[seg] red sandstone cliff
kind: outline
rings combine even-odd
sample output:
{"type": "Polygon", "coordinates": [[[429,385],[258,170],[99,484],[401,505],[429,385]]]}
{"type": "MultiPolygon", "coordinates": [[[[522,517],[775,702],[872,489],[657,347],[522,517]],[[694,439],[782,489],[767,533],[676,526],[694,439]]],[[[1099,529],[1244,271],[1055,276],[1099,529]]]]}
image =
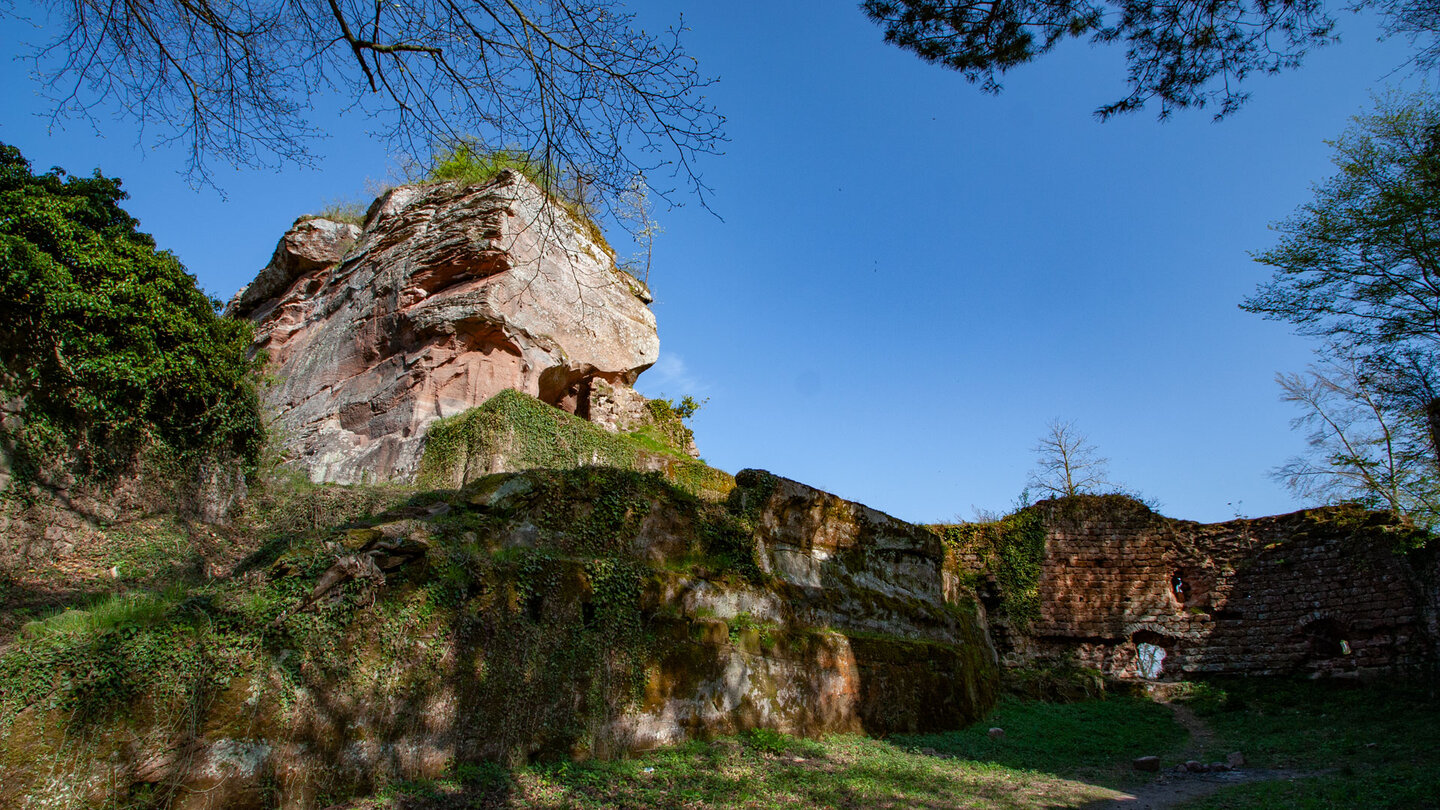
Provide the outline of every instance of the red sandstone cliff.
{"type": "Polygon", "coordinates": [[[477,405],[504,388],[515,388],[572,412],[587,410],[594,380],[626,390],[658,357],[658,337],[646,287],[616,267],[610,252],[523,176],[508,170],[484,185],[441,184],[395,188],[372,204],[363,228],[316,218],[302,219],[284,236],[266,268],[230,302],[229,312],[256,322],[258,349],[268,352],[277,382],[264,396],[277,415],[278,437],[293,462],[315,481],[408,480],[416,471],[427,424],[477,405]]]}

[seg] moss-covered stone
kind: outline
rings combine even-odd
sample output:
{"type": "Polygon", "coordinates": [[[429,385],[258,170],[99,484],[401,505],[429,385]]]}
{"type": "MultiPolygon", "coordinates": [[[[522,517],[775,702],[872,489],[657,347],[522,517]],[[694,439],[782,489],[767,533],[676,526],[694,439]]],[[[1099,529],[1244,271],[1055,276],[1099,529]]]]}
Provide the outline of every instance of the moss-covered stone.
{"type": "Polygon", "coordinates": [[[697,496],[721,499],[735,486],[732,476],[692,459],[672,446],[644,436],[613,433],[513,389],[505,389],[480,406],[432,424],[428,431],[417,481],[422,487],[458,487],[487,474],[538,469],[566,469],[584,466],[601,466],[627,470],[657,472],[680,488],[697,496]]]}
{"type": "MultiPolygon", "coordinates": [[[[779,517],[767,503],[702,500],[656,473],[584,467],[481,477],[458,491],[435,493],[329,531],[285,534],[227,577],[123,609],[89,610],[73,632],[36,632],[0,654],[0,750],[5,802],[40,796],[56,774],[88,791],[78,804],[114,802],[141,795],[157,807],[318,806],[381,787],[387,780],[436,777],[466,763],[617,755],[691,738],[760,728],[800,734],[866,730],[878,733],[959,726],[985,712],[993,701],[994,658],[976,614],[862,574],[853,560],[820,577],[837,592],[802,587],[765,573],[761,540],[779,517]],[[883,615],[885,632],[865,633],[873,614],[883,615]]],[[[878,548],[904,532],[874,520],[862,542],[878,548]]],[[[862,513],[826,502],[830,520],[862,513]]],[[[872,565],[895,564],[878,550],[872,565]]],[[[816,497],[790,486],[788,498],[816,497]]]]}

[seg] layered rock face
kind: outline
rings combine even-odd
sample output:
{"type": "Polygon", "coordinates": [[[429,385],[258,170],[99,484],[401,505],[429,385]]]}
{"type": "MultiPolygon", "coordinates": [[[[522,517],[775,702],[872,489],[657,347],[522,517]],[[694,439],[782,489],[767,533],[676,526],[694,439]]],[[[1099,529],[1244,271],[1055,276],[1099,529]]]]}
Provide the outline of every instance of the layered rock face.
{"type": "MultiPolygon", "coordinates": [[[[726,503],[698,499],[651,474],[591,467],[495,475],[325,534],[307,533],[263,550],[168,613],[106,643],[104,660],[135,666],[160,658],[166,669],[147,668],[132,691],[59,692],[62,675],[41,662],[23,703],[0,704],[7,733],[0,736],[0,807],[75,795],[97,804],[153,790],[176,808],[321,807],[396,779],[439,778],[475,762],[622,755],[693,738],[760,728],[796,734],[917,732],[961,727],[984,716],[996,700],[997,660],[973,596],[941,588],[941,551],[936,535],[855,503],[761,471],[742,471],[726,503]],[[134,711],[100,711],[124,699],[134,711]]],[[[96,679],[92,658],[79,658],[63,677],[96,679]]]]}
{"type": "Polygon", "coordinates": [[[294,463],[315,481],[410,480],[418,464],[427,424],[478,405],[502,389],[515,388],[573,413],[586,408],[594,382],[625,390],[659,356],[656,326],[644,285],[616,268],[612,256],[592,233],[518,173],[506,171],[482,186],[446,184],[396,187],[372,204],[363,228],[315,218],[300,220],[282,240],[268,266],[231,301],[228,312],[257,323],[257,349],[267,352],[278,383],[264,395],[278,415],[278,432],[294,463]]]}

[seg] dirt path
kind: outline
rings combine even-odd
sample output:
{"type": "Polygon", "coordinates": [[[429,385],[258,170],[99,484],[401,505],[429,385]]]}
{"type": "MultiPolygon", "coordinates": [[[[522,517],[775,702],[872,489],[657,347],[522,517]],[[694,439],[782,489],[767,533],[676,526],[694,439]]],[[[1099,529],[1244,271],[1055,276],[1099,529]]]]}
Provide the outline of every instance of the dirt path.
{"type": "MultiPolygon", "coordinates": [[[[1130,791],[1120,791],[1121,795],[1114,798],[1088,803],[1083,807],[1087,810],[1157,810],[1174,807],[1188,801],[1206,796],[1227,786],[1255,782],[1302,778],[1316,774],[1296,771],[1242,767],[1227,772],[1194,774],[1166,771],[1154,781],[1130,791]]],[[[1189,731],[1190,741],[1182,757],[1199,760],[1206,749],[1212,747],[1216,738],[1214,731],[1188,707],[1171,702],[1162,695],[1156,695],[1156,700],[1166,706],[1173,712],[1175,720],[1189,731]]]]}
{"type": "Polygon", "coordinates": [[[1242,768],[1228,772],[1211,774],[1190,774],[1166,773],[1151,783],[1128,791],[1120,791],[1121,795],[1115,798],[1084,804],[1085,810],[1157,810],[1174,807],[1188,801],[1206,796],[1227,786],[1255,782],[1302,778],[1315,774],[1293,771],[1242,768]]]}

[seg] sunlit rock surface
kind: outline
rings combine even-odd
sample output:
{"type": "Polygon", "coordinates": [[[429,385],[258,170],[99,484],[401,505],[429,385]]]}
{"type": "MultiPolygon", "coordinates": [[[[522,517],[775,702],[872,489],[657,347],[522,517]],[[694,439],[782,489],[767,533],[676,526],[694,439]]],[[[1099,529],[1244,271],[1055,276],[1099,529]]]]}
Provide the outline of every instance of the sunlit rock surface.
{"type": "Polygon", "coordinates": [[[502,389],[514,388],[572,412],[584,409],[595,381],[624,390],[658,358],[659,342],[646,288],[619,269],[592,227],[578,222],[521,175],[507,170],[485,185],[404,186],[389,191],[371,206],[363,229],[314,217],[299,221],[281,241],[269,265],[231,301],[228,311],[257,323],[257,348],[268,353],[277,382],[264,396],[279,418],[275,428],[292,462],[316,481],[410,480],[419,462],[425,428],[431,421],[475,407],[502,389]]]}
{"type": "Polygon", "coordinates": [[[654,474],[590,467],[491,475],[327,532],[307,532],[267,546],[221,579],[124,636],[111,637],[103,662],[87,658],[58,674],[41,654],[22,683],[34,683],[0,740],[0,807],[23,806],[42,797],[87,797],[97,806],[164,786],[178,808],[324,807],[399,779],[440,779],[477,763],[620,756],[686,740],[757,729],[808,735],[836,732],[891,733],[955,729],[981,718],[994,705],[998,672],[983,615],[969,593],[943,594],[936,536],[868,508],[758,470],[741,471],[726,502],[697,498],[654,474]],[[46,697],[66,677],[106,683],[105,673],[154,660],[169,661],[122,694],[88,689],[57,705],[46,697]]]}

